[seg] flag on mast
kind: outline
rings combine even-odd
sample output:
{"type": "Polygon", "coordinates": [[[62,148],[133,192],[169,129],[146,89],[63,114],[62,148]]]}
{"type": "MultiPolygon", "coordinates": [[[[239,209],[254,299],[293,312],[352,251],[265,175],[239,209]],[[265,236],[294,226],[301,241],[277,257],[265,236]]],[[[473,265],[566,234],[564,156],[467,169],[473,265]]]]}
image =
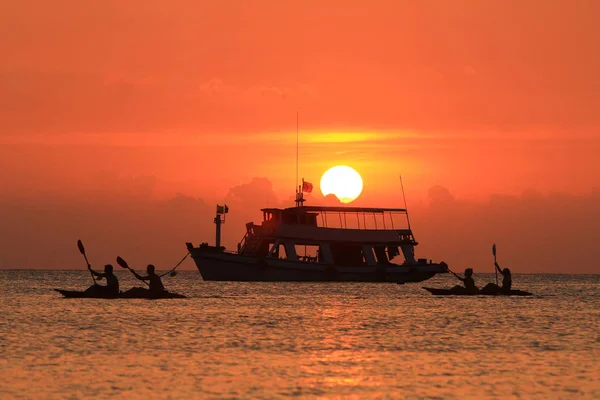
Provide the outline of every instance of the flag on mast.
{"type": "Polygon", "coordinates": [[[313,189],[313,184],[309,182],[304,181],[304,179],[302,179],[302,192],[311,193],[313,189]]]}

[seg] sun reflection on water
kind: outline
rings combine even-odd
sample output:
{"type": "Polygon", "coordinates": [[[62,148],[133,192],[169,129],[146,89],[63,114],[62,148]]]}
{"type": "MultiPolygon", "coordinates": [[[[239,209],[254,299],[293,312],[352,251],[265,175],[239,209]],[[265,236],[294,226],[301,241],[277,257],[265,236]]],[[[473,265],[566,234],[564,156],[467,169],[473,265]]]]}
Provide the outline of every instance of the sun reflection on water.
{"type": "MultiPolygon", "coordinates": [[[[600,277],[579,277],[557,281],[554,277],[516,276],[515,283],[543,296],[529,299],[450,299],[433,297],[414,285],[342,284],[258,284],[201,282],[192,271],[168,283],[173,290],[191,295],[186,301],[133,301],[63,300],[49,289],[59,285],[74,288],[87,285],[88,275],[71,272],[46,273],[44,280],[30,277],[28,273],[0,272],[0,282],[6,289],[0,297],[6,323],[0,325],[0,392],[4,397],[81,398],[85,397],[154,398],[426,398],[540,398],[599,397],[600,389],[597,372],[599,368],[600,318],[596,306],[600,290],[600,277]]],[[[427,282],[434,286],[447,286],[453,282],[446,276],[427,282]]],[[[129,277],[123,275],[122,286],[133,284],[129,277]]]]}

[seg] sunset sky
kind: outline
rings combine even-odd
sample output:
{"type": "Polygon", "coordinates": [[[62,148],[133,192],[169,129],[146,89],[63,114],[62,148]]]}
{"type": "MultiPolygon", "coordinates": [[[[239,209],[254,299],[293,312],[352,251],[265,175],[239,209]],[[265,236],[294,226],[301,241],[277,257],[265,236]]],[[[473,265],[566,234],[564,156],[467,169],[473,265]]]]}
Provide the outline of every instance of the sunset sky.
{"type": "Polygon", "coordinates": [[[231,216],[224,229],[226,245],[233,246],[241,238],[247,218],[256,220],[258,207],[291,204],[296,176],[296,111],[300,116],[300,175],[317,186],[323,172],[335,165],[350,165],[364,177],[364,192],[352,205],[401,206],[398,174],[402,175],[420,249],[428,258],[444,259],[459,270],[466,266],[489,270],[491,242],[497,241],[506,261],[518,272],[600,272],[589,260],[599,260],[600,198],[600,55],[598,18],[600,3],[592,0],[562,1],[446,1],[354,0],[154,1],[25,0],[0,3],[0,222],[0,268],[79,268],[82,262],[74,244],[81,237],[100,263],[113,262],[117,253],[138,263],[173,264],[185,253],[184,241],[213,241],[213,204],[230,201],[231,216]]]}

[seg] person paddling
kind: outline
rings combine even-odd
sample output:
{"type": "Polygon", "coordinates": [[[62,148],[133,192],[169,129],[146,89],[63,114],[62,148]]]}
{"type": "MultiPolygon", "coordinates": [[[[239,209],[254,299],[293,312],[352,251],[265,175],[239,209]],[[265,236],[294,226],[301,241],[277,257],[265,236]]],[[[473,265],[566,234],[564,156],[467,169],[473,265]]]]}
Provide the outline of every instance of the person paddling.
{"type": "Polygon", "coordinates": [[[155,266],[150,263],[147,267],[147,276],[142,276],[137,273],[132,269],[130,270],[138,280],[147,281],[149,282],[149,287],[150,297],[156,297],[161,295],[165,290],[159,275],[155,273],[155,266]]]}
{"type": "Polygon", "coordinates": [[[495,262],[495,266],[498,271],[502,274],[503,278],[502,286],[501,290],[505,292],[509,292],[511,291],[512,283],[512,277],[510,269],[508,268],[501,269],[497,262],[495,262]]]}
{"type": "Polygon", "coordinates": [[[494,262],[495,267],[498,272],[503,276],[502,286],[500,287],[493,283],[488,284],[481,290],[487,293],[496,292],[510,293],[512,288],[512,277],[510,269],[508,268],[501,269],[497,262],[494,262]]]}
{"type": "Polygon", "coordinates": [[[506,293],[510,293],[512,286],[512,276],[510,272],[510,269],[506,268],[502,269],[495,261],[496,270],[502,274],[502,285],[501,287],[493,283],[488,283],[481,291],[485,293],[499,293],[497,292],[506,293]]]}
{"type": "Polygon", "coordinates": [[[464,278],[449,270],[448,271],[452,273],[455,277],[464,283],[464,287],[457,285],[453,289],[461,290],[465,290],[469,293],[477,293],[478,291],[477,287],[475,286],[475,282],[472,276],[473,274],[473,268],[467,268],[464,272],[465,277],[464,278]]]}
{"type": "Polygon", "coordinates": [[[496,283],[490,283],[485,286],[482,290],[482,292],[487,293],[496,293],[511,294],[512,286],[512,275],[510,269],[507,268],[501,269],[496,259],[497,251],[495,242],[492,247],[492,251],[494,258],[494,262],[496,274],[496,283]],[[498,271],[503,277],[502,287],[497,286],[498,279],[497,275],[498,271]]]}
{"type": "Polygon", "coordinates": [[[95,284],[86,290],[86,292],[91,291],[100,291],[110,295],[119,296],[119,285],[118,278],[114,275],[113,270],[113,266],[109,264],[105,265],[103,273],[99,272],[93,270],[90,264],[88,262],[87,266],[92,275],[101,278],[105,278],[107,283],[105,286],[101,285],[95,284]]]}

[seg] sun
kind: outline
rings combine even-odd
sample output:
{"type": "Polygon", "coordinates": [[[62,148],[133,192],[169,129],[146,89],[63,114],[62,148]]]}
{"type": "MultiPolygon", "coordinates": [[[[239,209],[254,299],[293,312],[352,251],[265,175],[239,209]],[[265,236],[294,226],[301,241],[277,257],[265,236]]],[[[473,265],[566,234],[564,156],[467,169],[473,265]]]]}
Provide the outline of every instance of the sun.
{"type": "Polygon", "coordinates": [[[363,187],[363,182],[359,173],[351,167],[345,166],[335,166],[326,171],[323,175],[320,182],[321,193],[325,196],[333,194],[343,203],[349,203],[358,198],[362,191],[363,187]]]}

